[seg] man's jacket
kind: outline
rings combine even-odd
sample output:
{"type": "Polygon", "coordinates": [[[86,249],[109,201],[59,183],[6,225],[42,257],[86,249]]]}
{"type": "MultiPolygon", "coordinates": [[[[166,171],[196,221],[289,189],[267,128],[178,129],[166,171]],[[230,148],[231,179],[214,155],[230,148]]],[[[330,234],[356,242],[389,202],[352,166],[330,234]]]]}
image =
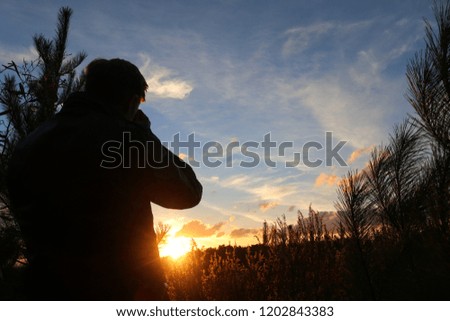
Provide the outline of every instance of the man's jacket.
{"type": "Polygon", "coordinates": [[[12,207],[20,226],[26,246],[29,269],[27,276],[30,299],[105,300],[162,299],[163,279],[153,225],[151,202],[167,208],[182,209],[193,207],[199,203],[202,195],[202,188],[191,167],[165,148],[149,128],[144,128],[125,119],[112,108],[101,103],[83,93],[77,93],[70,96],[59,113],[52,119],[42,125],[17,146],[10,165],[8,179],[12,207]]]}

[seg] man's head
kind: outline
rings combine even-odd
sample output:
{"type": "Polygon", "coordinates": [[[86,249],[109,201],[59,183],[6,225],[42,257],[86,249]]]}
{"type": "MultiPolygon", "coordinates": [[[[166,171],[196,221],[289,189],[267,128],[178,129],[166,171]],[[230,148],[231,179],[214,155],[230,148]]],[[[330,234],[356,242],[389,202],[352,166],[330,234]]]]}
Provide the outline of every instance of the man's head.
{"type": "Polygon", "coordinates": [[[85,90],[87,93],[98,98],[114,107],[118,108],[121,113],[129,120],[133,119],[141,102],[145,101],[145,93],[148,87],[144,77],[135,65],[125,60],[116,58],[111,60],[101,59],[97,59],[91,62],[86,68],[84,72],[86,77],[85,90]]]}

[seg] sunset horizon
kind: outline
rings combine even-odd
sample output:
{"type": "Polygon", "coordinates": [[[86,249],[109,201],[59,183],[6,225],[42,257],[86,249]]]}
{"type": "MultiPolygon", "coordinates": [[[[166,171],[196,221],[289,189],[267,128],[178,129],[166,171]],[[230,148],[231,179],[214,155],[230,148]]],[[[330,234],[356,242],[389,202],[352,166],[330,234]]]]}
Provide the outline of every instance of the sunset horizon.
{"type": "Polygon", "coordinates": [[[0,263],[0,287],[3,281],[3,268],[11,278],[11,288],[23,286],[27,265],[35,259],[49,278],[64,278],[67,288],[90,282],[86,271],[100,284],[102,295],[132,293],[126,298],[160,300],[407,300],[447,298],[444,287],[448,284],[449,194],[450,90],[448,71],[450,40],[450,2],[414,1],[266,1],[139,0],[130,2],[39,0],[28,4],[15,0],[1,1],[0,42],[0,129],[2,173],[0,236],[11,243],[0,263]],[[55,230],[55,239],[41,231],[54,224],[63,228],[55,230]],[[119,274],[124,278],[123,288],[113,286],[111,281],[119,274]],[[53,265],[79,271],[71,274],[53,265]],[[51,255],[52,250],[64,259],[51,255]]]}

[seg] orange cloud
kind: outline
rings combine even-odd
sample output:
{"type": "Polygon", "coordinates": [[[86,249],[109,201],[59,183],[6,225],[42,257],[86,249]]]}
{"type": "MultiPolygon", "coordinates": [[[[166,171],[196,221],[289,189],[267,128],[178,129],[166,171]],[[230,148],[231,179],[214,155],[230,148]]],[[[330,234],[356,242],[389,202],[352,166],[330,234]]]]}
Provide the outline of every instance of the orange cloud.
{"type": "Polygon", "coordinates": [[[339,180],[339,177],[336,175],[332,174],[330,175],[325,173],[321,173],[316,179],[315,182],[315,186],[320,186],[325,185],[332,186],[337,184],[339,180]]]}
{"type": "Polygon", "coordinates": [[[272,202],[268,201],[269,202],[264,202],[259,204],[259,208],[263,211],[266,211],[279,205],[280,204],[276,202],[272,202]]]}
{"type": "Polygon", "coordinates": [[[370,153],[372,150],[374,146],[373,145],[365,148],[361,148],[354,151],[352,153],[348,159],[347,158],[347,163],[350,164],[357,160],[360,157],[364,154],[370,153]]]}
{"type": "Polygon", "coordinates": [[[260,229],[253,229],[239,228],[241,229],[237,229],[233,230],[230,234],[230,237],[235,238],[240,238],[250,236],[252,236],[259,233],[260,231],[260,229]]]}
{"type": "Polygon", "coordinates": [[[208,237],[212,236],[217,233],[226,222],[220,222],[216,224],[212,227],[198,220],[192,220],[184,225],[176,234],[176,236],[195,237],[208,237]]]}

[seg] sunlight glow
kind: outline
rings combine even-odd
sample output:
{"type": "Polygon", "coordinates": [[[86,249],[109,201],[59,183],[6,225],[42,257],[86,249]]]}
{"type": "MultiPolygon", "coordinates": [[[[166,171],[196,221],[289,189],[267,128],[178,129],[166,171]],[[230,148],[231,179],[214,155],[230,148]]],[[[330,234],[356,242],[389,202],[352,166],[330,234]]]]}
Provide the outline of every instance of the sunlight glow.
{"type": "Polygon", "coordinates": [[[159,251],[161,257],[170,257],[174,259],[177,259],[184,255],[191,250],[191,239],[184,237],[180,237],[168,236],[166,243],[161,245],[159,251]]]}

